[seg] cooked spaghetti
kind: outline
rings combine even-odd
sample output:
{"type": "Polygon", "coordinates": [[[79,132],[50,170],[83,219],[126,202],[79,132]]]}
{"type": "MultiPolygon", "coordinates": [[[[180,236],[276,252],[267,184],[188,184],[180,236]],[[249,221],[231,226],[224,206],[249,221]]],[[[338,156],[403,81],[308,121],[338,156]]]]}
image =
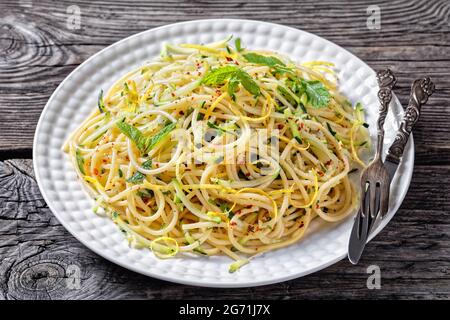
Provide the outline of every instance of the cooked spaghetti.
{"type": "Polygon", "coordinates": [[[315,217],[328,221],[338,221],[350,214],[355,206],[357,195],[348,175],[364,164],[359,158],[362,151],[369,148],[370,141],[361,105],[353,106],[338,90],[338,81],[332,63],[321,61],[296,63],[277,53],[244,49],[237,38],[233,46],[226,40],[205,45],[186,44],[165,46],[160,57],[123,76],[104,94],[100,92],[98,106],[65,143],[64,151],[68,152],[77,173],[96,201],[94,211],[111,217],[133,245],[150,248],[159,258],[169,258],[181,253],[195,253],[209,256],[223,253],[236,261],[230,267],[231,273],[260,253],[287,246],[300,240],[315,217]]]}

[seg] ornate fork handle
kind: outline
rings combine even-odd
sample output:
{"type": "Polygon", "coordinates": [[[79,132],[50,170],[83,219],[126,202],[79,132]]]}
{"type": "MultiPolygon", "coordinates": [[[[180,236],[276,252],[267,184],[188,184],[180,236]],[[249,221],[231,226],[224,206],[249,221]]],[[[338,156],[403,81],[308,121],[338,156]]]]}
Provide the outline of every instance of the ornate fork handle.
{"type": "Polygon", "coordinates": [[[418,121],[420,114],[421,106],[427,102],[429,97],[431,96],[435,89],[434,83],[428,77],[421,79],[415,80],[411,88],[410,98],[408,106],[405,111],[404,117],[394,141],[390,147],[386,159],[395,163],[399,163],[410,134],[414,125],[418,121]]]}
{"type": "Polygon", "coordinates": [[[376,157],[378,158],[381,156],[384,137],[384,128],[383,128],[389,105],[392,98],[392,90],[396,83],[396,79],[390,69],[386,69],[381,71],[377,72],[377,79],[379,87],[378,96],[380,102],[379,117],[377,123],[377,152],[376,157]]]}

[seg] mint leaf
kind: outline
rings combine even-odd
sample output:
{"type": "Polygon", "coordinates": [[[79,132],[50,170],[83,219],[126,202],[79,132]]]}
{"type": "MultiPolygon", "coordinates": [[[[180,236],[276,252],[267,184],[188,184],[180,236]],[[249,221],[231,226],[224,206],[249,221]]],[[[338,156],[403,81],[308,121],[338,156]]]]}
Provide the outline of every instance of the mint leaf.
{"type": "Polygon", "coordinates": [[[100,90],[100,92],[98,98],[98,107],[100,111],[100,113],[102,113],[106,112],[106,108],[104,104],[103,97],[103,90],[100,90]]]}
{"type": "Polygon", "coordinates": [[[219,85],[224,84],[226,80],[228,80],[235,75],[238,70],[240,70],[238,67],[229,65],[229,66],[220,67],[212,70],[208,72],[202,80],[202,83],[208,85],[219,85]]]}
{"type": "Polygon", "coordinates": [[[248,73],[242,70],[239,70],[238,74],[237,72],[237,77],[240,82],[245,89],[249,92],[255,96],[258,96],[260,93],[260,89],[258,85],[248,73]]]}
{"type": "Polygon", "coordinates": [[[234,94],[239,84],[239,79],[237,79],[234,75],[229,81],[227,85],[227,91],[230,96],[234,102],[236,99],[235,94],[234,94]]]}
{"type": "Polygon", "coordinates": [[[285,66],[285,65],[282,61],[275,57],[271,56],[265,56],[254,53],[248,53],[243,55],[246,60],[251,63],[269,66],[270,67],[281,66],[285,66]]]}
{"type": "Polygon", "coordinates": [[[208,85],[221,85],[228,81],[228,92],[232,99],[239,83],[249,92],[255,96],[260,94],[260,89],[258,85],[248,73],[238,67],[229,65],[229,66],[220,67],[210,71],[207,75],[203,78],[202,83],[208,85]]]}

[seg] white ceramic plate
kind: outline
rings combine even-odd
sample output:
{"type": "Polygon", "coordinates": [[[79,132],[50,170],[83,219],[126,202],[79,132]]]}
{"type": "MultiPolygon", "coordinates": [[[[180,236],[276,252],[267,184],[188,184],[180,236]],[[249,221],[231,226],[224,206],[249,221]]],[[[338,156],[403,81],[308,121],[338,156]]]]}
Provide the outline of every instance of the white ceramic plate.
{"type": "MultiPolygon", "coordinates": [[[[92,212],[92,201],[84,191],[68,158],[60,149],[67,137],[95,107],[99,90],[109,88],[115,80],[128,71],[137,67],[159,54],[163,43],[205,43],[222,39],[231,34],[242,39],[242,43],[248,48],[274,50],[286,54],[296,61],[323,60],[334,62],[339,73],[340,87],[353,103],[360,101],[366,108],[366,115],[371,131],[371,137],[375,138],[375,125],[378,109],[376,80],[374,71],[348,51],[322,38],[303,31],[271,23],[243,20],[215,20],[192,21],[168,25],[143,32],[120,41],[97,53],[72,72],[53,93],[42,113],[35,134],[33,155],[36,177],[42,193],[51,210],[67,230],[90,249],[109,260],[131,270],[157,278],[185,284],[216,287],[236,287],[255,286],[283,281],[303,276],[324,268],[346,257],[349,236],[353,220],[353,216],[338,223],[327,223],[318,218],[313,222],[305,237],[297,244],[265,254],[255,259],[236,273],[230,274],[228,270],[230,259],[223,256],[210,257],[186,256],[165,260],[157,259],[148,249],[131,249],[118,229],[108,218],[99,217],[92,212]]],[[[392,186],[392,193],[389,213],[373,234],[379,233],[396,212],[405,196],[412,176],[414,152],[411,136],[401,166],[392,186]]],[[[403,109],[395,97],[386,121],[386,144],[392,143],[403,109]]]]}

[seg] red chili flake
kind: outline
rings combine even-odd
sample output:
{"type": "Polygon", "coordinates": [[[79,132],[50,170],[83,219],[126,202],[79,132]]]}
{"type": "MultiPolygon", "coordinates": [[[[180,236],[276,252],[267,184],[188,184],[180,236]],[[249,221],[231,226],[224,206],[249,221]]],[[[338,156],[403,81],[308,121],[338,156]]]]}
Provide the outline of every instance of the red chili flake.
{"type": "Polygon", "coordinates": [[[171,95],[174,97],[175,97],[175,95],[172,91],[171,95]]]}
{"type": "Polygon", "coordinates": [[[128,162],[129,160],[129,156],[127,154],[126,159],[128,162]]]}
{"type": "Polygon", "coordinates": [[[235,64],[238,65],[239,65],[238,61],[234,61],[235,64]]]}
{"type": "Polygon", "coordinates": [[[246,208],[251,208],[253,206],[251,205],[247,205],[246,208]]]}
{"type": "Polygon", "coordinates": [[[317,210],[318,208],[319,210],[320,206],[317,202],[316,207],[317,210]]]}
{"type": "Polygon", "coordinates": [[[191,171],[191,168],[186,168],[185,171],[191,171]]]}
{"type": "Polygon", "coordinates": [[[254,232],[255,230],[254,226],[252,225],[248,225],[248,229],[247,227],[248,231],[249,232],[254,232]]]}
{"type": "Polygon", "coordinates": [[[282,124],[278,124],[277,126],[278,130],[279,128],[280,130],[284,128],[284,125],[282,124]]]}
{"type": "Polygon", "coordinates": [[[108,161],[105,159],[103,159],[102,162],[105,163],[108,161]]]}
{"type": "Polygon", "coordinates": [[[230,57],[226,56],[226,60],[228,61],[232,61],[234,60],[230,57]]]}
{"type": "Polygon", "coordinates": [[[248,177],[250,176],[250,173],[246,173],[245,176],[248,177]]]}
{"type": "Polygon", "coordinates": [[[159,168],[159,163],[155,163],[156,168],[159,168]]]}
{"type": "Polygon", "coordinates": [[[303,221],[301,222],[299,227],[301,228],[304,227],[304,222],[303,221]]]}
{"type": "Polygon", "coordinates": [[[332,161],[330,160],[329,160],[324,164],[327,166],[329,166],[330,165],[332,161]]]}
{"type": "Polygon", "coordinates": [[[324,175],[325,174],[321,171],[318,172],[319,176],[323,177],[324,175]]]}
{"type": "Polygon", "coordinates": [[[94,171],[94,175],[98,175],[99,173],[97,168],[94,168],[93,173],[94,171]]]}
{"type": "Polygon", "coordinates": [[[181,115],[184,115],[184,111],[180,110],[182,111],[179,111],[180,116],[181,115]]]}
{"type": "Polygon", "coordinates": [[[231,221],[230,224],[232,226],[234,226],[238,224],[234,221],[231,221]]]}
{"type": "Polygon", "coordinates": [[[304,124],[303,121],[300,125],[302,129],[304,128],[304,124]]]}
{"type": "Polygon", "coordinates": [[[189,70],[188,72],[186,72],[187,75],[191,75],[190,74],[189,70]]]}

